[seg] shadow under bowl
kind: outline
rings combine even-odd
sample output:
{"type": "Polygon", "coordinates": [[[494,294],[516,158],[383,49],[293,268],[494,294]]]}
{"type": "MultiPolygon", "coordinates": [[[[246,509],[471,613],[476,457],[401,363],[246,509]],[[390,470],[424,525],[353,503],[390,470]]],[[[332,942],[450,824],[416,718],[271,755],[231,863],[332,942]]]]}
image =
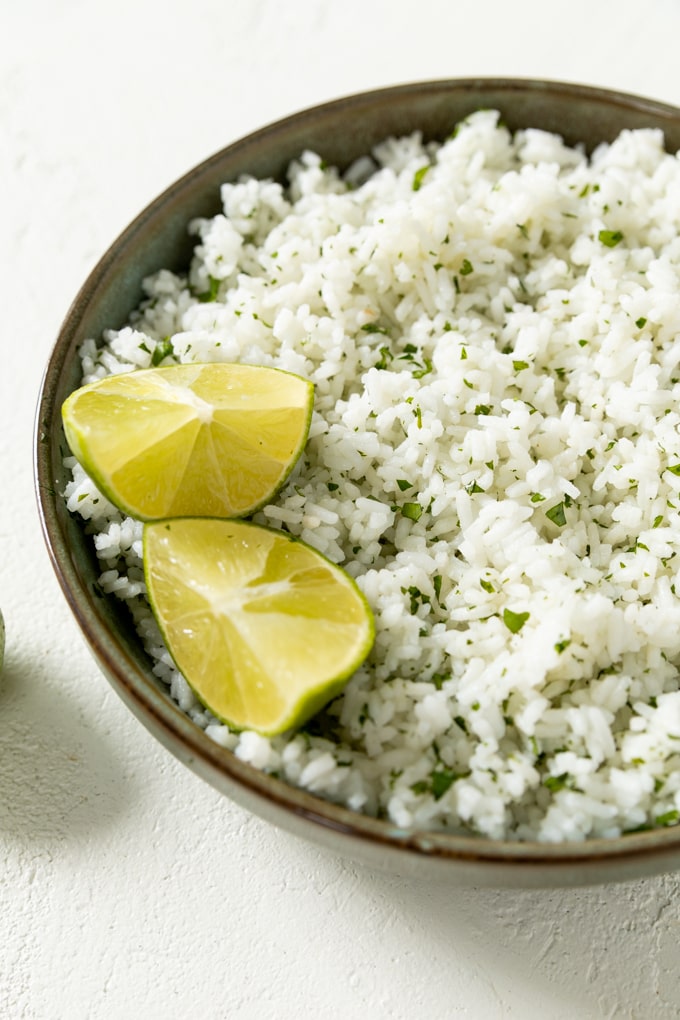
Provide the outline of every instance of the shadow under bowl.
{"type": "Polygon", "coordinates": [[[104,328],[121,328],[142,298],[142,279],[161,268],[187,269],[192,249],[186,226],[192,218],[213,216],[220,211],[219,186],[244,174],[282,179],[290,162],[307,148],[319,153],[328,163],[344,168],[387,136],[422,132],[425,139],[444,139],[460,119],[481,108],[497,109],[511,131],[532,126],[560,134],[568,144],[582,144],[589,152],[600,142],[613,140],[623,129],[661,128],[669,152],[680,150],[680,110],[643,98],[578,85],[546,81],[481,78],[414,83],[351,96],[300,113],[266,127],[225,148],[186,174],[157,198],[117,238],[89,276],[68,311],[45,372],[37,410],[34,453],[37,496],[45,540],[59,582],[96,661],[116,691],[139,720],[178,759],[230,798],[263,818],[336,853],[381,870],[464,885],[535,887],[582,885],[634,878],[680,868],[680,827],[635,833],[616,838],[555,845],[536,842],[492,841],[477,837],[398,829],[389,822],[363,816],[291,786],[248,765],[207,737],[171,700],[166,688],[156,679],[125,607],[113,597],[101,597],[97,584],[99,569],[91,542],[79,521],[68,513],[62,495],[68,478],[63,463],[67,450],[59,413],[64,398],[82,382],[78,348],[86,338],[100,338],[104,328]]]}

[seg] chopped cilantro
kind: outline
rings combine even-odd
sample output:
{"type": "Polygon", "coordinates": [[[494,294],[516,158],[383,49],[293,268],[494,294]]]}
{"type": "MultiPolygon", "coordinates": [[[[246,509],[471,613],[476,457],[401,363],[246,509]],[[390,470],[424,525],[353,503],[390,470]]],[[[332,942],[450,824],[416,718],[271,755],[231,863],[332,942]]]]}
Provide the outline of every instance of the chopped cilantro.
{"type": "Polygon", "coordinates": [[[402,516],[413,521],[418,521],[423,513],[423,508],[418,502],[405,502],[400,509],[402,516]]]}
{"type": "Polygon", "coordinates": [[[470,275],[474,270],[474,268],[470,261],[466,258],[464,258],[460,269],[460,275],[465,276],[470,275]]]}
{"type": "Polygon", "coordinates": [[[515,372],[519,372],[529,367],[529,365],[526,361],[520,360],[513,360],[513,368],[515,372]]]}
{"type": "Polygon", "coordinates": [[[544,501],[546,497],[540,493],[536,492],[530,496],[530,502],[534,503],[538,503],[544,501]]]}
{"type": "Polygon", "coordinates": [[[413,371],[413,376],[415,379],[419,379],[430,373],[432,370],[432,361],[427,358],[423,358],[423,366],[418,368],[413,371]]]}
{"type": "Polygon", "coordinates": [[[478,404],[475,408],[474,414],[479,415],[488,415],[491,413],[491,409],[490,405],[478,404]]]}
{"type": "Polygon", "coordinates": [[[680,812],[676,809],[672,809],[660,815],[655,818],[655,824],[661,826],[667,826],[676,824],[680,819],[680,812]]]}
{"type": "Polygon", "coordinates": [[[623,239],[623,235],[621,231],[603,230],[605,229],[599,231],[598,238],[601,243],[610,248],[616,247],[623,239]]]}
{"type": "Polygon", "coordinates": [[[375,366],[376,369],[385,370],[394,358],[394,356],[388,347],[382,346],[379,350],[380,357],[375,366]]]}
{"type": "Polygon", "coordinates": [[[155,367],[159,365],[165,358],[174,354],[174,348],[172,342],[168,336],[161,341],[157,341],[151,357],[151,364],[155,367]]]}
{"type": "Polygon", "coordinates": [[[414,175],[412,183],[412,190],[417,192],[421,188],[424,178],[429,170],[431,165],[427,164],[417,170],[414,175]]]}
{"type": "Polygon", "coordinates": [[[664,518],[663,519],[663,515],[657,515],[654,519],[652,527],[655,529],[659,527],[663,522],[664,518]]]}
{"type": "Polygon", "coordinates": [[[548,776],[543,780],[543,785],[552,792],[556,792],[564,788],[568,785],[569,773],[564,773],[556,776],[548,776]]]}
{"type": "Polygon", "coordinates": [[[199,301],[204,303],[215,302],[219,292],[220,280],[212,276],[209,276],[209,288],[207,291],[197,295],[199,301]]]}
{"type": "Polygon", "coordinates": [[[459,776],[454,772],[445,768],[432,771],[431,780],[431,784],[432,794],[435,800],[441,799],[459,776]]]}
{"type": "Polygon", "coordinates": [[[430,605],[430,598],[416,586],[412,585],[407,588],[401,588],[403,594],[408,594],[410,601],[410,614],[415,615],[421,605],[430,605]]]}
{"type": "Polygon", "coordinates": [[[480,586],[488,593],[494,593],[495,589],[493,585],[488,581],[484,579],[480,579],[480,586]]]}
{"type": "Polygon", "coordinates": [[[400,490],[404,491],[409,488],[413,487],[413,483],[405,479],[397,479],[397,484],[400,490]]]}
{"type": "Polygon", "coordinates": [[[511,610],[506,608],[503,612],[503,621],[506,627],[514,634],[519,632],[530,617],[530,612],[524,612],[516,613],[511,610]]]}
{"type": "Polygon", "coordinates": [[[644,317],[639,317],[635,322],[636,327],[640,329],[641,329],[646,325],[647,319],[644,317]]]}
{"type": "Polygon", "coordinates": [[[571,644],[571,639],[563,639],[555,643],[554,647],[556,651],[560,654],[571,644]]]}
{"type": "Polygon", "coordinates": [[[561,502],[545,511],[546,517],[553,522],[556,526],[561,527],[566,524],[566,517],[564,511],[564,503],[561,502]]]}

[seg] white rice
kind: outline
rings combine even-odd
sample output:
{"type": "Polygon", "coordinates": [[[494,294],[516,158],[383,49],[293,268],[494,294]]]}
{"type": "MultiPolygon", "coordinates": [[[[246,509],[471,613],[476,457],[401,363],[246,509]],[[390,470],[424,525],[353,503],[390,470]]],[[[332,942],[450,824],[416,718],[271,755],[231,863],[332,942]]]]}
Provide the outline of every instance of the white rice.
{"type": "Polygon", "coordinates": [[[101,588],[128,601],[157,673],[178,703],[214,739],[244,760],[323,796],[407,827],[442,829],[500,839],[559,841],[612,836],[644,826],[674,824],[680,816],[680,599],[676,593],[680,519],[680,166],[657,131],[627,132],[589,157],[539,130],[509,134],[493,112],[480,112],[463,123],[444,146],[424,145],[418,135],[386,142],[342,176],[307,152],[290,169],[288,185],[247,179],[222,187],[223,215],[190,226],[199,239],[188,279],[163,270],[146,282],[147,300],[128,326],[82,346],[83,381],[150,365],[155,347],[169,337],[173,352],[163,361],[234,361],[279,366],[315,383],[315,409],[308,446],[284,490],[254,519],[297,535],[352,573],[373,607],[378,629],[373,653],[339,698],[304,731],[269,740],[251,732],[233,734],[199,705],[164,648],[144,597],[139,524],[116,513],[74,462],[67,504],[88,521],[102,565],[101,588]]]}

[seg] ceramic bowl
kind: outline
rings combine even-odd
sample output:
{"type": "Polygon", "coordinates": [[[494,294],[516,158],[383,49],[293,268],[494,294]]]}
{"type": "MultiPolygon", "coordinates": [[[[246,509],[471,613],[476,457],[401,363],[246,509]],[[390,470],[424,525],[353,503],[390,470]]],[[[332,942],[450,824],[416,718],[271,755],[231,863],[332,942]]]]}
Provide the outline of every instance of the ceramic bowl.
{"type": "Polygon", "coordinates": [[[365,864],[409,875],[471,885],[520,886],[578,885],[631,878],[680,867],[680,827],[572,844],[493,842],[480,838],[399,830],[388,822],[365,817],[325,801],[256,770],[213,742],[180,711],[154,676],[123,605],[97,593],[97,560],[80,524],[66,510],[63,499],[65,442],[60,421],[60,403],[80,383],[78,347],[86,337],[99,337],[104,328],[121,326],[140,300],[142,278],[162,267],[180,269],[187,266],[191,248],[185,227],[192,218],[219,212],[219,185],[246,172],[259,177],[280,177],[291,160],[307,147],[320,153],[327,162],[344,167],[386,136],[421,131],[427,139],[443,138],[459,119],[480,108],[497,108],[510,129],[533,126],[560,133],[569,144],[581,143],[588,149],[628,128],[653,127],[664,129],[668,151],[680,150],[680,110],[637,97],[574,85],[532,80],[473,79],[417,83],[356,95],[305,111],[261,129],[221,151],[186,174],[149,205],[114,242],[81,288],[66,317],[45,372],[36,419],[35,454],[36,484],[44,535],[60,584],[99,666],[125,703],[160,742],[189,767],[235,801],[268,820],[333,851],[365,864]]]}

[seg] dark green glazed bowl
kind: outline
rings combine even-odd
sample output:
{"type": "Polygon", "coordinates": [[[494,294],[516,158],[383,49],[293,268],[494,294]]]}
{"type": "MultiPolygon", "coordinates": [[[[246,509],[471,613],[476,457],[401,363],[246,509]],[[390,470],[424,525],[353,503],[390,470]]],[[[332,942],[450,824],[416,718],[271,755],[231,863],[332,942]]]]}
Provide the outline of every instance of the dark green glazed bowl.
{"type": "Polygon", "coordinates": [[[628,128],[662,128],[669,152],[680,150],[680,110],[637,97],[575,85],[531,80],[472,79],[417,83],[356,95],[305,111],[267,127],[226,148],[185,175],[148,206],[116,240],[87,279],[66,316],[45,372],[37,414],[35,442],[36,487],[44,535],[59,582],[99,666],[132,712],[182,762],[235,801],[272,822],[348,858],[407,876],[428,877],[466,885],[535,887],[581,885],[634,878],[680,867],[680,827],[631,834],[620,838],[559,845],[490,841],[480,838],[402,830],[319,799],[256,770],[213,742],[180,711],[154,676],[123,605],[96,593],[98,568],[92,547],[79,523],[70,516],[61,497],[66,482],[62,459],[66,448],[60,420],[60,403],[81,382],[77,350],[84,338],[100,336],[104,328],[122,326],[141,298],[141,280],[162,267],[181,269],[188,264],[190,249],[186,228],[192,218],[218,213],[220,184],[245,172],[260,177],[281,177],[292,158],[308,147],[320,153],[326,161],[344,167],[388,135],[420,130],[427,139],[444,138],[457,121],[478,108],[497,108],[509,128],[536,127],[560,133],[569,144],[581,143],[588,149],[628,128]]]}

